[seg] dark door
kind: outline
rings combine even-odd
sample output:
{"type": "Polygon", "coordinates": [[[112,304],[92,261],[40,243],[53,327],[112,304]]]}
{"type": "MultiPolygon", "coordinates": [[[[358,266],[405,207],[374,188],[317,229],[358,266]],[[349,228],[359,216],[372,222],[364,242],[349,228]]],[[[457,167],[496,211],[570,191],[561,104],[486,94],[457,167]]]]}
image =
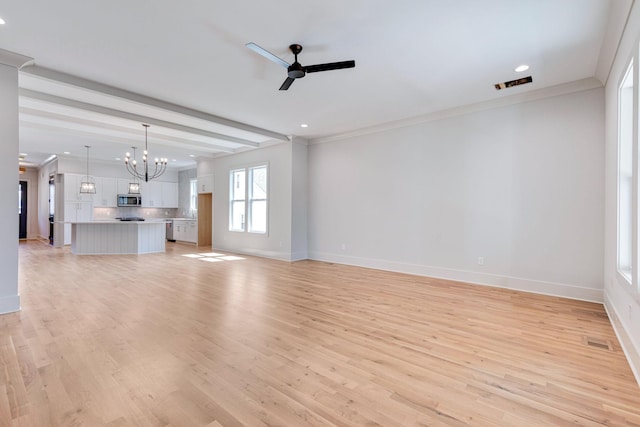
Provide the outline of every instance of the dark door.
{"type": "Polygon", "coordinates": [[[51,174],[49,178],[49,223],[50,225],[49,230],[49,242],[52,246],[54,243],[54,223],[55,201],[55,175],[51,174]]]}
{"type": "Polygon", "coordinates": [[[19,181],[18,195],[19,197],[19,239],[27,239],[27,181],[19,181]]]}

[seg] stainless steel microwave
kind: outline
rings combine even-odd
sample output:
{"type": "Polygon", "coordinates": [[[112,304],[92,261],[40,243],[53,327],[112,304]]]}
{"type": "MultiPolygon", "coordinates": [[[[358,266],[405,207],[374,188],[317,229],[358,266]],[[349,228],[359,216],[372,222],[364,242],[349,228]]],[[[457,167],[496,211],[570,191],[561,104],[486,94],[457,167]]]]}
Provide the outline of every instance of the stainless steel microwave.
{"type": "Polygon", "coordinates": [[[141,206],[141,196],[139,195],[123,194],[119,194],[117,197],[117,207],[134,206],[141,206]]]}

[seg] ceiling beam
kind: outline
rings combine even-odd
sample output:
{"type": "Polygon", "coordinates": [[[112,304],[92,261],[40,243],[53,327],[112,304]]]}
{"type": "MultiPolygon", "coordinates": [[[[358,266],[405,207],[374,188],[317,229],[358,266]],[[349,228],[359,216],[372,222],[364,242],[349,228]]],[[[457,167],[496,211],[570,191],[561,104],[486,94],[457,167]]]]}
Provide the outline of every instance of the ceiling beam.
{"type": "Polygon", "coordinates": [[[252,147],[260,147],[259,143],[239,138],[208,131],[161,120],[105,107],[74,100],[27,89],[19,89],[19,96],[38,100],[50,103],[106,115],[162,127],[215,139],[252,147]]]}
{"type": "MultiPolygon", "coordinates": [[[[71,122],[75,124],[102,129],[109,131],[129,134],[133,138],[137,138],[141,135],[139,130],[134,130],[130,128],[87,119],[78,118],[56,113],[25,107],[20,107],[20,123],[31,123],[38,124],[37,119],[40,118],[49,119],[60,122],[59,128],[69,131],[74,129],[69,129],[68,123],[71,122]],[[29,117],[37,118],[30,121],[29,117]]],[[[210,151],[232,153],[235,151],[233,148],[200,141],[195,141],[187,138],[183,138],[155,133],[154,140],[161,140],[169,142],[173,142],[192,147],[204,148],[210,151]]],[[[103,137],[104,133],[92,132],[86,132],[103,137]]],[[[127,142],[132,143],[129,139],[127,142]]]]}
{"type": "MultiPolygon", "coordinates": [[[[228,152],[232,154],[236,150],[231,150],[225,147],[216,147],[200,142],[192,141],[188,141],[162,136],[164,137],[154,138],[154,147],[163,147],[175,150],[176,146],[166,143],[180,143],[180,149],[186,149],[198,151],[198,153],[215,155],[228,152]]],[[[55,125],[26,120],[26,121],[21,120],[20,125],[30,129],[41,130],[45,130],[51,132],[55,132],[61,135],[69,135],[69,130],[55,125]]],[[[130,139],[112,135],[99,135],[102,141],[118,144],[123,146],[123,152],[131,147],[131,141],[130,139]]],[[[83,136],[90,138],[96,136],[96,133],[85,130],[74,129],[72,134],[83,136]]],[[[83,153],[80,157],[84,156],[83,153]]]]}
{"type": "Polygon", "coordinates": [[[57,71],[44,67],[33,65],[24,67],[19,71],[35,76],[57,82],[63,83],[110,96],[117,97],[134,102],[139,103],[188,116],[202,120],[230,127],[244,131],[265,136],[283,141],[289,141],[289,136],[275,132],[218,116],[164,101],[118,88],[57,71]]]}

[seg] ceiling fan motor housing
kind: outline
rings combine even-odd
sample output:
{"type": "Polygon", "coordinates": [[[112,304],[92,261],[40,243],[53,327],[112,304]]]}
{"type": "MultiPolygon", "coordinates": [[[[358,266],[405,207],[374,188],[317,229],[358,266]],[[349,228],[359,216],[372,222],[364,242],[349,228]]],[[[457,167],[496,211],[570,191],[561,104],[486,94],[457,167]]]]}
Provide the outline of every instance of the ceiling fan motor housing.
{"type": "Polygon", "coordinates": [[[288,69],[288,77],[295,79],[296,78],[301,78],[305,76],[305,70],[303,66],[299,63],[295,62],[289,66],[288,69]]]}

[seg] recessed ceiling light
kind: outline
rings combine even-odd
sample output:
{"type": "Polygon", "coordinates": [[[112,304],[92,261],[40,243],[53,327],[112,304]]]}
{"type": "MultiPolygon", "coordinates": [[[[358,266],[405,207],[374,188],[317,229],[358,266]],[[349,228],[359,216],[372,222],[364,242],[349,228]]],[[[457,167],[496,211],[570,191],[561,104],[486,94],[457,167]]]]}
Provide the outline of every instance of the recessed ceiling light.
{"type": "Polygon", "coordinates": [[[304,123],[300,125],[300,127],[305,128],[309,127],[308,126],[308,124],[304,123]]]}
{"type": "Polygon", "coordinates": [[[176,159],[172,159],[173,163],[174,162],[178,161],[176,159]]]}
{"type": "Polygon", "coordinates": [[[194,154],[190,154],[189,157],[193,157],[192,158],[196,156],[194,154]]]}
{"type": "Polygon", "coordinates": [[[68,151],[66,151],[64,152],[62,153],[66,155],[72,154],[68,151]]]}
{"type": "Polygon", "coordinates": [[[116,157],[115,160],[117,161],[121,161],[121,158],[120,157],[116,157]]]}
{"type": "Polygon", "coordinates": [[[523,72],[529,69],[529,66],[525,64],[524,64],[522,65],[521,65],[516,68],[515,69],[516,72],[523,72]]]}
{"type": "Polygon", "coordinates": [[[6,23],[0,16],[0,25],[4,25],[6,23]]]}

